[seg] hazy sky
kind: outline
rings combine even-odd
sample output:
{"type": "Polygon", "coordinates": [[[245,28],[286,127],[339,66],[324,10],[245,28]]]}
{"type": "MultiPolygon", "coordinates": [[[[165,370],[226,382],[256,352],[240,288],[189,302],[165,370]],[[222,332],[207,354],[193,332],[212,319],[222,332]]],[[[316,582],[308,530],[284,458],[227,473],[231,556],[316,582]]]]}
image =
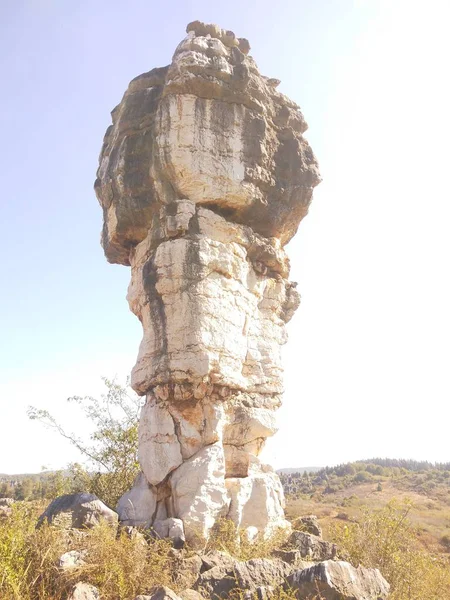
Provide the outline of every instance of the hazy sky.
{"type": "Polygon", "coordinates": [[[214,22],[250,40],[253,55],[263,74],[281,79],[280,90],[300,104],[310,127],[307,136],[319,160],[323,177],[307,217],[287,249],[303,303],[289,326],[290,340],[285,349],[286,395],[279,417],[280,431],[271,442],[266,456],[278,467],[323,465],[376,456],[449,461],[450,339],[450,210],[449,161],[450,122],[448,1],[359,0],[158,1],[146,0],[0,0],[1,132],[0,156],[2,245],[0,311],[0,399],[0,472],[38,471],[43,465],[57,469],[78,457],[64,441],[26,418],[26,407],[31,404],[48,409],[78,432],[86,426],[67,406],[65,397],[100,392],[100,375],[126,377],[136,357],[142,329],[125,302],[130,270],[106,263],[99,242],[102,215],[92,188],[103,134],[110,121],[109,111],[119,102],[129,81],[140,73],[168,63],[190,20],[214,22]]]}

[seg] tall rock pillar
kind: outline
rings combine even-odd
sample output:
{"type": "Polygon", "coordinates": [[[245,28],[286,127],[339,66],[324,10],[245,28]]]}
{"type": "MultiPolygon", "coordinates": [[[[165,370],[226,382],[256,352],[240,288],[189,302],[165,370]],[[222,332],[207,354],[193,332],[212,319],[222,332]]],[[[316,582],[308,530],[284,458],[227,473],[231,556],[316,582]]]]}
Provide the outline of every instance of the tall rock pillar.
{"type": "Polygon", "coordinates": [[[171,64],[140,75],[131,82],[120,104],[112,111],[112,123],[105,135],[95,187],[104,215],[102,242],[108,261],[131,266],[131,281],[127,295],[130,307],[143,324],[143,337],[132,376],[132,387],[145,398],[139,425],[139,458],[142,470],[132,490],[121,499],[118,508],[121,521],[148,526],[172,516],[182,519],[187,539],[196,545],[204,544],[216,520],[227,516],[251,538],[258,534],[266,536],[285,526],[282,486],[274,470],[258,460],[266,439],[276,432],[275,415],[283,392],[280,348],[286,341],[285,326],[299,305],[299,295],[289,277],[289,262],[283,247],[294,235],[311,202],[313,189],[320,181],[316,159],[303,135],[307,126],[298,106],[276,90],[279,81],[262,76],[250,54],[248,40],[235,38],[235,33],[196,21],[187,26],[187,35],[176,48],[171,64]]]}

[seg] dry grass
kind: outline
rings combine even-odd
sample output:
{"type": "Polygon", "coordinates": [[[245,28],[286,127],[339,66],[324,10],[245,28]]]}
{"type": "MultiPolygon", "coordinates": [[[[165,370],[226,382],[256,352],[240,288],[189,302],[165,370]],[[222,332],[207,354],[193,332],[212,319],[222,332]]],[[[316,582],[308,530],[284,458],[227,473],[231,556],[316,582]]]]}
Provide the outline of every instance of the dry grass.
{"type": "Polygon", "coordinates": [[[423,549],[418,541],[417,533],[409,519],[411,504],[392,501],[384,508],[376,511],[364,509],[356,522],[338,523],[331,531],[333,541],[338,544],[342,559],[349,560],[352,564],[378,568],[391,585],[390,600],[450,600],[450,564],[448,560],[423,549]]]}
{"type": "Polygon", "coordinates": [[[409,501],[413,504],[408,518],[422,534],[421,541],[426,548],[433,551],[445,551],[444,546],[439,542],[444,535],[450,535],[450,507],[446,498],[436,495],[432,498],[409,489],[401,490],[396,482],[385,479],[382,484],[382,491],[378,493],[375,482],[364,484],[352,485],[334,493],[326,494],[314,494],[312,498],[306,495],[296,498],[287,497],[287,516],[292,519],[305,514],[315,514],[319,517],[326,536],[339,514],[346,514],[349,520],[358,519],[362,509],[379,510],[393,501],[405,502],[409,501]]]}
{"type": "MultiPolygon", "coordinates": [[[[76,534],[48,526],[35,530],[35,524],[40,508],[28,503],[16,503],[11,517],[0,522],[0,600],[65,600],[69,589],[77,582],[82,581],[95,585],[100,591],[102,600],[132,600],[139,594],[144,594],[156,586],[165,585],[177,591],[175,580],[176,560],[170,545],[167,541],[130,537],[123,533],[117,538],[115,530],[105,523],[91,530],[76,534]],[[83,565],[64,572],[58,568],[59,557],[65,552],[73,549],[86,550],[83,565]]],[[[340,545],[342,558],[349,559],[353,564],[379,568],[392,587],[391,600],[450,600],[450,563],[446,558],[427,551],[418,541],[417,534],[409,519],[411,509],[409,505],[392,503],[382,510],[365,510],[359,514],[358,520],[336,521],[331,530],[333,540],[340,545]]],[[[242,535],[240,544],[238,532],[231,521],[223,520],[217,523],[206,550],[221,550],[240,560],[268,557],[285,541],[285,534],[280,533],[268,539],[260,538],[251,543],[242,535]]],[[[294,600],[295,592],[278,588],[274,592],[274,600],[294,600]]],[[[233,600],[241,600],[244,596],[244,590],[235,590],[233,600]]],[[[318,593],[315,600],[321,599],[318,593]]]]}
{"type": "Polygon", "coordinates": [[[100,589],[102,600],[127,600],[148,591],[156,585],[174,586],[171,575],[171,545],[163,540],[149,540],[147,544],[138,538],[130,539],[125,533],[116,538],[116,531],[105,523],[76,537],[68,536],[67,532],[45,525],[39,529],[35,529],[36,520],[39,510],[29,503],[17,503],[14,507],[12,516],[0,523],[0,600],[63,600],[72,586],[79,581],[89,582],[100,589]],[[65,552],[74,549],[86,549],[85,565],[62,572],[58,566],[59,557],[65,552]]]}
{"type": "Polygon", "coordinates": [[[244,561],[256,558],[267,558],[286,541],[287,533],[281,529],[268,538],[260,536],[250,542],[245,535],[240,534],[235,525],[230,519],[223,518],[217,521],[212,531],[206,551],[213,550],[218,550],[226,553],[240,560],[244,561]]]}

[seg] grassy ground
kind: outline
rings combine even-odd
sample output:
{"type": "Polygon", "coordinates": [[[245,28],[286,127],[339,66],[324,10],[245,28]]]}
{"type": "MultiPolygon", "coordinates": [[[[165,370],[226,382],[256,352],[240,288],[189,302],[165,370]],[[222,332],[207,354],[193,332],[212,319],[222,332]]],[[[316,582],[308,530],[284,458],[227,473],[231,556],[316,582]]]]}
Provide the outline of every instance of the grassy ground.
{"type": "Polygon", "coordinates": [[[431,550],[447,554],[450,550],[448,542],[450,538],[450,480],[431,473],[425,476],[411,472],[396,477],[377,475],[367,482],[358,482],[346,477],[330,477],[327,482],[311,482],[308,492],[301,492],[287,495],[287,514],[290,519],[310,513],[317,514],[326,533],[337,520],[358,520],[363,506],[375,510],[382,508],[395,499],[401,503],[411,502],[409,519],[415,527],[422,544],[431,550]]]}

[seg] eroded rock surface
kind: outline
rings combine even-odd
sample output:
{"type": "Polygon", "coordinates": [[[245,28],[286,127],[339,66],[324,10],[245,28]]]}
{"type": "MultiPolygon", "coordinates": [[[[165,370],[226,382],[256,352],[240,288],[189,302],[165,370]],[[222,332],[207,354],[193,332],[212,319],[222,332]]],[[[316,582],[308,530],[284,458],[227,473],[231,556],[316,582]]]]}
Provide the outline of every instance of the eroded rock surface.
{"type": "Polygon", "coordinates": [[[299,599],[306,598],[319,594],[323,600],[387,600],[389,593],[390,587],[378,569],[365,568],[361,566],[356,568],[347,562],[327,560],[314,565],[306,569],[298,570],[287,578],[286,586],[290,591],[294,591],[299,599]]]}
{"type": "Polygon", "coordinates": [[[186,540],[203,546],[217,519],[228,516],[251,538],[286,528],[283,492],[277,475],[258,459],[266,439],[276,432],[275,411],[280,406],[283,389],[280,350],[287,338],[285,327],[300,303],[295,284],[289,281],[289,261],[283,247],[294,235],[309,206],[314,186],[320,181],[317,162],[303,134],[307,127],[299,107],[276,89],[279,81],[262,76],[250,54],[248,41],[214,25],[195,22],[187,26],[187,34],[175,51],[171,65],[142,74],[131,82],[120,104],[112,112],[113,123],[105,134],[95,188],[104,213],[102,242],[108,261],[131,266],[131,281],[127,296],[130,307],[143,324],[143,337],[132,376],[132,386],[146,398],[139,425],[139,456],[142,472],[134,488],[118,503],[119,518],[127,523],[149,526],[169,518],[182,518],[186,540]]]}
{"type": "Polygon", "coordinates": [[[101,501],[96,495],[88,493],[74,493],[60,496],[53,500],[38,519],[37,526],[40,527],[44,522],[64,528],[89,529],[99,524],[101,520],[106,520],[111,526],[117,526],[118,520],[118,515],[101,501]]]}

